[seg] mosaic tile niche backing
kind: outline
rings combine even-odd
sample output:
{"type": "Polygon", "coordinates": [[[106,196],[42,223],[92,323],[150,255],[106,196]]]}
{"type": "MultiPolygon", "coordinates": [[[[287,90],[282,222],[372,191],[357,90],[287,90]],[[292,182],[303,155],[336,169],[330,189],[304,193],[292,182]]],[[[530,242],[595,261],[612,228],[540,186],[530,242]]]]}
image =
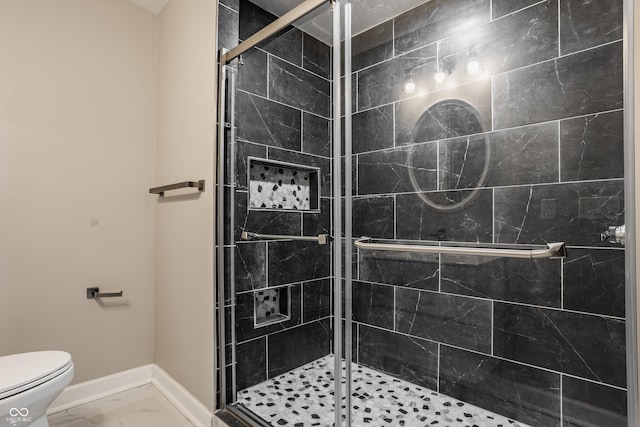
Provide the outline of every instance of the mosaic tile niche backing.
{"type": "Polygon", "coordinates": [[[308,211],[318,209],[318,192],[317,188],[318,176],[318,171],[305,168],[264,161],[251,159],[249,169],[249,209],[258,209],[299,210],[308,211]]]}

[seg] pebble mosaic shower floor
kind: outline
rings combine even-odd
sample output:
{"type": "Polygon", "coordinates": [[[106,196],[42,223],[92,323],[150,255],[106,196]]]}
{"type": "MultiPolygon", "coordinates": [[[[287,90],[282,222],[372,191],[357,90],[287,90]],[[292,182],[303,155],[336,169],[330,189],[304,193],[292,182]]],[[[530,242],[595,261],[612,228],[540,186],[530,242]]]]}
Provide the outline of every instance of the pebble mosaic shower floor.
{"type": "MultiPolygon", "coordinates": [[[[430,426],[444,427],[448,426],[463,427],[528,427],[528,426],[477,407],[354,363],[352,371],[353,381],[353,426],[394,426],[415,427],[430,426]]],[[[289,372],[239,392],[237,401],[274,426],[289,426],[302,427],[311,426],[328,427],[334,425],[333,392],[333,372],[334,360],[332,355],[322,358],[289,372]]]]}

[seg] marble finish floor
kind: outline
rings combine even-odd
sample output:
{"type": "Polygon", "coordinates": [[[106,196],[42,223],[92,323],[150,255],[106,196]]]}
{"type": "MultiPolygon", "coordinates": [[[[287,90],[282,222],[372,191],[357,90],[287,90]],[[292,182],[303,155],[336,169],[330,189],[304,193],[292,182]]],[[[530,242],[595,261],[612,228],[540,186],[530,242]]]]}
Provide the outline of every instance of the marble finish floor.
{"type": "Polygon", "coordinates": [[[48,416],[50,427],[194,427],[181,412],[152,385],[148,384],[116,394],[48,416]]]}
{"type": "MultiPolygon", "coordinates": [[[[526,425],[438,393],[354,363],[352,367],[353,387],[353,420],[352,425],[357,427],[392,426],[416,427],[429,426],[443,427],[447,426],[492,427],[527,427],[526,425]]],[[[334,425],[333,392],[333,356],[329,355],[289,372],[239,392],[237,401],[274,426],[289,426],[302,427],[311,426],[328,427],[334,425]]]]}

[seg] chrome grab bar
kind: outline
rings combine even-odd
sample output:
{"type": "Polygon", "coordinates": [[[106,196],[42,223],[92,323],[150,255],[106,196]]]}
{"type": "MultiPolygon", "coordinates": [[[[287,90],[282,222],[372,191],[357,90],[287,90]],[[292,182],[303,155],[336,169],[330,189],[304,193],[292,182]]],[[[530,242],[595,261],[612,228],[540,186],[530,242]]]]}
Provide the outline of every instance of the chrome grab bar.
{"type": "Polygon", "coordinates": [[[383,251],[399,251],[425,253],[438,253],[456,255],[483,256],[514,258],[536,259],[551,258],[566,258],[566,250],[564,242],[547,243],[546,247],[539,249],[524,250],[520,249],[489,248],[423,245],[394,244],[382,243],[370,243],[373,239],[369,237],[362,237],[354,242],[356,248],[383,251]]]}
{"type": "Polygon", "coordinates": [[[321,245],[329,243],[332,240],[328,234],[321,234],[317,236],[306,236],[284,235],[276,235],[262,234],[245,231],[241,232],[241,239],[244,240],[258,239],[259,240],[286,240],[305,241],[309,241],[316,242],[321,245]]]}

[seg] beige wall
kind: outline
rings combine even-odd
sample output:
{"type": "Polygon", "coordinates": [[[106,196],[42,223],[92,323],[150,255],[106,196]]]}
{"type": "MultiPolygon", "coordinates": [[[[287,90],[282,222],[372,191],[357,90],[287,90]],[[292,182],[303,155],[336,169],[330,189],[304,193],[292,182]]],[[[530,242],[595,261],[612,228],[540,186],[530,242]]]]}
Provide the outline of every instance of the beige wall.
{"type": "Polygon", "coordinates": [[[146,193],[154,181],[155,99],[156,87],[156,16],[124,0],[0,0],[0,355],[46,349],[69,350],[76,365],[75,383],[154,362],[154,197],[146,193]],[[85,287],[98,286],[105,291],[123,290],[125,297],[118,306],[101,306],[85,297],[85,287]]]}
{"type": "Polygon", "coordinates": [[[158,27],[158,78],[156,184],[161,185],[188,180],[206,179],[206,192],[192,196],[167,197],[156,204],[156,363],[192,393],[212,411],[214,398],[213,371],[213,313],[214,207],[215,87],[214,82],[216,34],[216,2],[211,0],[173,0],[160,12],[158,27]]]}

